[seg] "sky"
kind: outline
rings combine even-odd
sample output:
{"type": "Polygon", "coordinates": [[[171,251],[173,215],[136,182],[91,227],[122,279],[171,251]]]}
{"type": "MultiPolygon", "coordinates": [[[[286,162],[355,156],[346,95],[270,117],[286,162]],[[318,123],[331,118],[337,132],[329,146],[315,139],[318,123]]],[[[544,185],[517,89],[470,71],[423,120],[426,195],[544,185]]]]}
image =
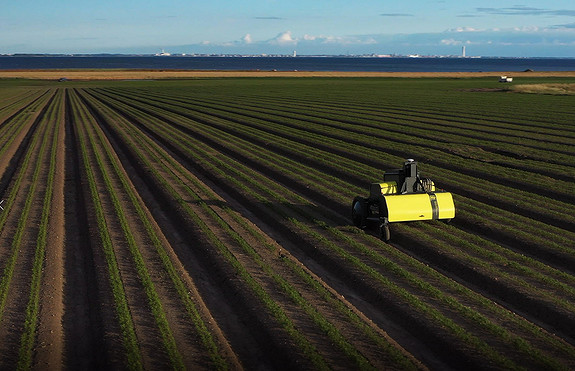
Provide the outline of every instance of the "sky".
{"type": "Polygon", "coordinates": [[[412,0],[396,1],[370,0],[249,0],[235,1],[213,0],[88,0],[0,0],[0,54],[27,53],[157,53],[163,50],[170,53],[261,54],[281,54],[318,55],[377,54],[461,55],[464,45],[468,56],[539,57],[575,57],[575,2],[571,0],[481,0],[412,0]]]}

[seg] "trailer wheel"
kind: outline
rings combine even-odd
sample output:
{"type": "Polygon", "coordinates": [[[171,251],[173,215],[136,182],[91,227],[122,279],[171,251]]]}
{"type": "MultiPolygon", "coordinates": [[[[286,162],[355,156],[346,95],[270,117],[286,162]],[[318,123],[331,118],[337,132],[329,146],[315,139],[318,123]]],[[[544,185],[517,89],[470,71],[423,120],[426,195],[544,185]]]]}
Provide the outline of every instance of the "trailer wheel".
{"type": "Polygon", "coordinates": [[[389,225],[386,223],[381,223],[380,227],[379,228],[380,239],[384,241],[384,242],[388,242],[390,239],[390,232],[389,225]]]}
{"type": "Polygon", "coordinates": [[[352,207],[352,220],[354,225],[359,228],[364,228],[366,225],[367,211],[367,207],[366,200],[363,198],[358,196],[353,200],[352,207]]]}

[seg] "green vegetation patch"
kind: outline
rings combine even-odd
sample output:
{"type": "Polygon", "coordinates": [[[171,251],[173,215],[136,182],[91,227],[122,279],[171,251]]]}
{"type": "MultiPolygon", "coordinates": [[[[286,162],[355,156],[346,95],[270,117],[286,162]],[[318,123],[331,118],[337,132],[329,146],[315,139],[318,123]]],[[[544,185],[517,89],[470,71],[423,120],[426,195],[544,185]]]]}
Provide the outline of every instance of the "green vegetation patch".
{"type": "Polygon", "coordinates": [[[566,83],[564,84],[528,84],[516,85],[511,87],[511,91],[516,92],[522,93],[539,94],[564,95],[575,95],[575,83],[566,83]]]}

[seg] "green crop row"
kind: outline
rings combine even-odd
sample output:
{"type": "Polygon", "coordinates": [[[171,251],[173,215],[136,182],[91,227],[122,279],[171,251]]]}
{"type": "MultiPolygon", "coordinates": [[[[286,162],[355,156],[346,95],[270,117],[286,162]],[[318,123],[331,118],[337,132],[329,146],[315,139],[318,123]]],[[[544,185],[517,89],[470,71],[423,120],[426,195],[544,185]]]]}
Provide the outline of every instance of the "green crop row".
{"type": "Polygon", "coordinates": [[[49,94],[45,94],[42,98],[37,99],[28,105],[26,110],[15,114],[8,123],[3,122],[0,128],[0,156],[2,156],[11,144],[15,141],[17,136],[26,125],[31,123],[31,117],[33,117],[29,111],[34,112],[41,111],[51,97],[49,94]]]}
{"type": "MultiPolygon", "coordinates": [[[[486,129],[482,131],[484,135],[477,137],[479,129],[477,123],[469,124],[467,132],[461,129],[467,126],[460,120],[452,118],[445,124],[446,119],[431,121],[407,121],[401,117],[397,118],[357,111],[351,112],[349,117],[342,114],[341,108],[337,108],[337,114],[333,114],[335,107],[320,109],[313,107],[311,112],[291,106],[288,108],[267,105],[262,109],[259,101],[248,104],[243,102],[242,107],[250,106],[254,110],[281,116],[294,116],[294,110],[303,121],[309,116],[313,121],[320,117],[349,124],[346,129],[358,132],[371,133],[379,137],[384,136],[403,142],[412,142],[415,135],[423,144],[422,138],[426,139],[425,143],[428,147],[490,162],[494,162],[511,167],[530,171],[564,175],[566,171],[565,165],[571,163],[573,156],[551,151],[547,145],[539,149],[533,146],[527,150],[526,143],[515,144],[524,140],[517,136],[517,129],[497,138],[492,135],[498,131],[486,129]],[[516,159],[500,153],[502,146],[505,142],[505,153],[514,154],[522,159],[516,159]],[[448,127],[443,130],[439,129],[444,125],[448,127]],[[526,158],[527,154],[533,161],[526,158]]],[[[569,145],[575,138],[566,136],[564,131],[555,131],[552,136],[545,136],[539,133],[545,129],[538,128],[533,135],[537,140],[536,144],[539,148],[543,142],[555,141],[569,145]]],[[[225,106],[232,107],[232,103],[220,103],[225,106]]],[[[568,173],[575,177],[575,169],[568,173]]]]}
{"type": "MultiPolygon", "coordinates": [[[[444,180],[447,188],[452,182],[460,188],[465,187],[466,192],[475,192],[479,195],[512,204],[514,208],[521,207],[529,214],[534,216],[541,215],[541,219],[549,215],[555,218],[566,220],[572,220],[571,213],[575,218],[575,211],[566,207],[565,203],[554,201],[546,197],[503,187],[479,179],[443,169],[434,166],[431,170],[438,169],[434,172],[444,180]]],[[[247,123],[242,126],[230,121],[218,126],[226,125],[227,131],[233,134],[240,132],[250,136],[255,141],[259,138],[265,138],[265,131],[261,130],[249,134],[250,128],[247,123]],[[230,132],[231,128],[238,128],[230,132]]],[[[294,132],[278,124],[273,132],[275,135],[264,140],[275,145],[280,145],[282,129],[286,133],[294,132]]],[[[328,159],[323,163],[327,166],[338,166],[339,161],[330,161],[328,153],[322,157],[328,159]]],[[[257,126],[271,132],[273,124],[268,121],[257,126]]],[[[359,146],[349,147],[348,152],[368,152],[359,146]]],[[[338,149],[346,149],[346,144],[340,141],[333,144],[338,149]]],[[[284,147],[297,147],[297,143],[292,141],[286,143],[284,147]]],[[[378,151],[372,150],[373,153],[366,153],[365,157],[375,156],[378,151]]],[[[373,174],[373,170],[369,167],[362,174],[373,174]]],[[[301,134],[302,140],[310,140],[309,135],[301,134]]],[[[249,125],[257,125],[257,121],[251,120],[249,125]]],[[[383,158],[386,154],[379,152],[378,157],[383,158]]],[[[319,136],[316,141],[326,142],[319,136]]],[[[216,119],[211,119],[210,123],[216,124],[216,119]]],[[[351,167],[348,172],[354,173],[351,167]]],[[[359,175],[358,180],[364,175],[359,175]]],[[[229,119],[233,119],[232,114],[229,119]]],[[[304,146],[302,151],[306,151],[304,146]]]]}
{"type": "MultiPolygon", "coordinates": [[[[339,194],[343,198],[347,199],[357,192],[358,188],[350,189],[349,184],[341,183],[336,177],[330,176],[313,168],[284,156],[278,155],[270,151],[265,150],[258,146],[254,146],[252,142],[244,140],[236,136],[231,136],[224,130],[226,123],[216,118],[205,117],[204,119],[209,121],[209,124],[203,124],[196,121],[174,119],[182,128],[186,128],[196,133],[201,136],[208,138],[227,151],[231,151],[242,155],[248,160],[259,164],[269,170],[273,170],[285,177],[304,185],[313,184],[314,189],[321,194],[329,194],[327,193],[339,194]]],[[[162,116],[171,118],[174,116],[167,113],[162,116]]]]}
{"type": "MultiPolygon", "coordinates": [[[[224,171],[226,174],[230,174],[231,170],[230,168],[229,168],[224,171]]],[[[189,147],[189,140],[192,138],[189,138],[186,142],[189,147]]],[[[281,199],[278,199],[278,202],[282,202],[281,199]]],[[[211,160],[213,164],[214,159],[212,158],[211,160]]],[[[244,187],[244,189],[247,188],[252,188],[250,187],[244,187]]],[[[258,181],[257,183],[260,184],[262,183],[258,181]]],[[[233,166],[236,167],[237,165],[237,164],[233,166]]],[[[164,132],[164,130],[161,131],[164,132]]],[[[256,185],[254,184],[253,184],[254,186],[256,185]]],[[[197,156],[196,159],[197,161],[197,156]]]]}
{"type": "MultiPolygon", "coordinates": [[[[516,138],[515,142],[521,140],[521,155],[525,152],[525,139],[538,139],[532,145],[539,147],[542,141],[561,141],[565,144],[570,144],[569,133],[564,130],[555,130],[544,127],[538,127],[526,132],[522,137],[521,132],[529,129],[526,123],[514,126],[505,121],[502,126],[486,125],[475,117],[470,121],[460,117],[444,116],[434,119],[420,113],[407,115],[404,110],[395,112],[395,109],[383,110],[379,107],[370,106],[362,107],[360,111],[356,105],[346,111],[345,104],[340,103],[326,106],[325,102],[310,104],[295,104],[291,99],[283,105],[269,104],[270,98],[266,97],[244,102],[240,102],[225,100],[213,100],[207,101],[204,96],[199,99],[194,97],[193,104],[202,106],[244,110],[248,109],[252,112],[267,113],[279,117],[292,117],[307,121],[321,120],[333,123],[342,123],[353,124],[362,130],[377,129],[385,129],[385,135],[390,132],[416,134],[418,138],[427,137],[445,142],[448,137],[453,137],[466,143],[480,132],[485,134],[479,137],[481,141],[476,140],[469,143],[481,143],[482,147],[493,141],[493,149],[500,148],[503,141],[513,148],[513,142],[509,137],[516,138]],[[549,132],[550,136],[546,137],[544,132],[549,132]],[[497,137],[498,132],[505,135],[497,137]],[[445,126],[444,130],[440,129],[445,126]]],[[[176,100],[170,96],[169,103],[187,103],[181,98],[176,100]]],[[[545,151],[550,148],[544,146],[545,151]]],[[[562,155],[556,153],[555,157],[562,155]]],[[[506,151],[511,150],[507,146],[506,151]]],[[[571,147],[565,147],[566,151],[571,147]]]]}
{"type": "MultiPolygon", "coordinates": [[[[141,222],[145,225],[146,231],[156,250],[162,262],[163,267],[171,279],[176,289],[206,348],[209,352],[215,369],[226,369],[224,361],[218,353],[217,346],[214,341],[189,294],[185,284],[180,277],[153,227],[135,192],[128,182],[125,175],[120,171],[119,164],[114,160],[112,164],[115,172],[121,181],[125,192],[129,197],[133,207],[137,213],[141,222]]],[[[159,300],[153,291],[147,294],[151,296],[150,301],[156,316],[161,319],[164,336],[170,336],[166,321],[159,300]]],[[[173,339],[168,339],[170,342],[168,351],[172,352],[176,351],[173,339]]],[[[152,284],[148,276],[145,280],[148,284],[147,292],[151,289],[152,284]]],[[[108,155],[109,159],[112,159],[111,149],[106,146],[105,149],[108,155]]],[[[143,269],[143,264],[142,257],[139,255],[139,269],[143,269]]],[[[179,355],[172,354],[172,359],[181,363],[179,359],[179,355]]],[[[102,133],[98,130],[98,135],[103,143],[102,133]]],[[[101,112],[105,113],[103,107],[98,107],[101,112]]],[[[135,254],[140,255],[136,251],[135,254]]]]}
{"type": "MultiPolygon", "coordinates": [[[[265,104],[265,110],[275,110],[292,114],[297,112],[312,113],[312,116],[330,118],[336,121],[355,122],[376,127],[380,127],[389,123],[405,124],[415,128],[426,128],[433,127],[433,132],[426,134],[432,134],[437,130],[446,134],[456,134],[451,130],[456,129],[459,133],[469,130],[490,134],[501,134],[524,138],[541,139],[549,138],[555,140],[560,140],[565,130],[550,128],[546,125],[540,125],[531,126],[529,122],[525,122],[521,125],[508,122],[498,122],[476,116],[436,114],[424,111],[409,111],[390,106],[385,107],[359,104],[354,101],[353,105],[345,104],[332,104],[323,102],[305,103],[298,104],[292,100],[273,104],[275,100],[265,97],[261,97],[255,102],[248,105],[262,111],[262,100],[265,104]]],[[[231,105],[232,103],[217,102],[224,104],[231,105]]]]}
{"type": "Polygon", "coordinates": [[[233,255],[228,248],[216,235],[206,223],[189,205],[187,201],[159,174],[152,168],[147,168],[155,175],[155,179],[162,184],[162,189],[165,189],[170,195],[192,220],[194,225],[198,226],[209,241],[225,258],[247,285],[262,302],[270,313],[275,317],[278,322],[294,339],[314,364],[317,367],[322,369],[326,367],[325,362],[310,343],[302,335],[284,311],[269,295],[233,255]]]}
{"type": "MultiPolygon", "coordinates": [[[[423,117],[458,117],[472,119],[483,117],[493,124],[520,124],[525,123],[532,126],[563,128],[572,131],[570,115],[572,115],[572,97],[521,96],[516,94],[502,94],[498,92],[473,92],[468,89],[470,85],[500,87],[480,80],[443,81],[435,80],[421,81],[383,80],[372,80],[368,83],[361,81],[340,84],[334,83],[329,96],[323,94],[331,82],[314,81],[315,85],[306,89],[309,94],[295,94],[287,89],[277,89],[271,94],[264,94],[255,90],[241,93],[248,99],[271,98],[279,101],[318,105],[328,105],[336,102],[342,107],[357,107],[363,110],[370,110],[374,109],[419,115],[423,117]]],[[[188,94],[194,92],[181,90],[188,94]]]]}
{"type": "MultiPolygon", "coordinates": [[[[174,369],[184,369],[183,361],[176,347],[175,341],[172,334],[167,321],[166,316],[150,275],[146,267],[143,256],[139,250],[133,234],[130,228],[128,221],[113,184],[108,171],[109,166],[104,165],[104,161],[98,151],[94,150],[93,154],[110,197],[126,241],[135,264],[138,275],[141,281],[148,299],[148,302],[161,334],[163,346],[167,353],[174,369]]],[[[119,179],[123,187],[121,191],[129,196],[132,203],[130,207],[136,208],[138,204],[136,197],[123,173],[120,171],[119,166],[111,153],[110,149],[107,145],[101,144],[106,155],[106,162],[110,162],[113,170],[113,175],[119,179]]],[[[90,129],[88,136],[92,146],[95,150],[96,145],[94,136],[90,129]]],[[[100,143],[105,143],[99,130],[95,130],[100,143]]]]}
{"type": "MultiPolygon", "coordinates": [[[[277,124],[277,128],[274,133],[279,139],[282,135],[282,131],[281,122],[273,123],[273,114],[268,117],[254,117],[254,115],[244,116],[245,126],[251,128],[247,129],[242,129],[243,121],[240,126],[238,122],[242,115],[242,111],[234,113],[229,111],[216,110],[210,111],[203,108],[197,110],[195,105],[189,104],[185,109],[186,103],[179,108],[173,106],[167,101],[161,105],[152,102],[153,104],[147,103],[145,97],[138,98],[139,104],[131,102],[130,105],[133,109],[139,105],[139,109],[150,113],[154,113],[154,119],[157,120],[161,117],[169,122],[176,123],[181,126],[183,137],[188,139],[182,139],[181,150],[185,151],[184,146],[189,144],[194,138],[190,134],[191,132],[202,133],[202,137],[209,139],[209,145],[204,147],[206,151],[210,151],[210,153],[218,152],[223,144],[227,134],[227,140],[233,144],[232,148],[227,152],[227,156],[222,157],[223,164],[236,154],[243,156],[242,158],[251,158],[252,162],[260,161],[255,156],[251,156],[248,145],[250,136],[256,139],[257,132],[252,130],[256,125],[252,123],[262,121],[257,127],[264,133],[268,130],[268,136],[271,131],[270,127],[277,124]],[[189,132],[182,130],[185,126],[187,120],[189,125],[186,130],[196,130],[189,132]],[[208,126],[208,122],[215,127],[209,129],[203,128],[208,126]],[[213,147],[213,143],[220,143],[218,147],[213,147]],[[235,138],[236,136],[241,137],[242,142],[235,138]],[[202,127],[202,131],[198,131],[198,126],[202,127]],[[193,122],[193,118],[197,118],[197,122],[193,122]],[[226,121],[225,117],[231,118],[226,121]],[[218,130],[213,129],[217,126],[218,130]],[[251,125],[248,125],[248,120],[251,125]]],[[[203,165],[207,171],[213,174],[217,174],[228,182],[232,183],[235,188],[247,194],[253,190],[257,190],[258,198],[262,205],[268,205],[272,208],[277,209],[283,209],[277,211],[281,217],[285,217],[291,213],[285,211],[285,207],[278,208],[277,205],[284,205],[286,203],[306,205],[305,199],[294,203],[295,200],[290,201],[280,198],[274,198],[275,202],[270,202],[270,197],[276,197],[271,189],[284,189],[285,185],[268,185],[261,179],[255,183],[251,183],[245,178],[255,177],[254,168],[252,164],[242,170],[248,174],[243,176],[228,167],[224,167],[220,164],[215,164],[213,159],[209,163],[206,156],[206,161],[203,165]],[[239,180],[234,183],[234,178],[239,180]],[[264,184],[258,188],[258,184],[264,184]]],[[[326,144],[332,145],[338,155],[343,154],[349,147],[360,151],[360,146],[353,147],[348,145],[342,140],[336,143],[326,139],[327,135],[320,135],[316,138],[306,137],[310,132],[303,128],[299,129],[301,133],[300,139],[296,143],[298,154],[303,154],[305,150],[303,146],[299,147],[299,143],[306,143],[306,140],[312,141],[316,140],[320,144],[319,148],[326,149],[326,144]]],[[[259,156],[268,158],[259,162],[261,165],[265,164],[266,168],[272,169],[286,169],[284,164],[273,165],[273,160],[283,161],[282,157],[275,155],[266,153],[263,146],[258,145],[256,152],[259,156]]],[[[476,187],[478,195],[482,193],[482,188],[487,189],[493,189],[493,193],[496,197],[498,188],[502,189],[506,189],[511,187],[503,187],[499,185],[490,183],[479,183],[476,187]]],[[[379,158],[383,164],[385,160],[388,163],[399,161],[400,157],[383,153],[379,158]]],[[[441,237],[434,236],[431,232],[421,228],[417,228],[424,236],[435,241],[441,240],[441,237]]],[[[158,135],[168,128],[172,129],[171,125],[160,125],[155,128],[150,125],[149,131],[157,131],[158,135]]],[[[281,155],[289,157],[289,153],[288,149],[291,141],[285,141],[281,143],[282,150],[281,155]]],[[[339,203],[342,198],[338,192],[328,193],[324,188],[323,192],[329,197],[339,203]]],[[[554,231],[550,231],[550,239],[560,242],[561,236],[561,230],[558,229],[554,231]]],[[[519,277],[524,277],[528,279],[533,279],[533,271],[520,269],[519,277]]],[[[313,181],[308,184],[305,183],[305,174],[298,174],[298,183],[315,188],[315,184],[313,181]]],[[[328,162],[329,152],[325,152],[326,156],[320,156],[320,160],[317,160],[316,164],[321,164],[323,160],[324,167],[328,162]]],[[[376,155],[378,151],[375,149],[361,152],[367,158],[376,155]]],[[[469,220],[475,220],[472,212],[463,212],[460,216],[469,220]]],[[[452,233],[456,233],[459,238],[470,235],[456,228],[452,233]]],[[[546,281],[556,286],[565,289],[565,284],[560,281],[546,281]]],[[[196,164],[201,160],[201,156],[196,152],[194,154],[190,154],[190,158],[193,158],[196,164]]],[[[507,220],[511,219],[513,215],[510,207],[508,211],[504,211],[505,216],[510,218],[501,220],[507,220]]],[[[356,169],[364,169],[368,174],[372,165],[365,167],[360,164],[356,169]]],[[[446,171],[440,166],[431,167],[432,171],[437,172],[446,171]]],[[[516,231],[512,228],[504,232],[512,236],[516,231]]],[[[274,143],[268,147],[275,149],[281,146],[274,143]]],[[[473,177],[468,176],[464,179],[469,179],[469,184],[473,184],[473,177]]],[[[542,283],[548,279],[544,276],[542,276],[536,280],[543,280],[542,283]]],[[[345,190],[346,181],[340,182],[345,190]]],[[[454,178],[453,183],[457,184],[459,178],[454,178]]],[[[551,199],[551,204],[560,204],[560,202],[555,202],[551,199]]],[[[173,139],[167,138],[166,141],[173,143],[173,139]]],[[[459,242],[454,242],[449,245],[456,246],[459,242]]],[[[121,100],[130,101],[129,97],[126,97],[121,100]]],[[[273,136],[269,136],[266,140],[273,140],[273,136]]],[[[491,209],[487,212],[496,212],[495,209],[491,209]]],[[[356,156],[351,162],[357,162],[356,156]]],[[[311,165],[311,162],[307,162],[312,168],[316,165],[311,165]]],[[[464,206],[471,202],[464,201],[464,206]]],[[[568,215],[566,221],[572,220],[568,215]]],[[[501,226],[503,231],[507,224],[501,226]]],[[[528,192],[523,192],[527,195],[531,194],[528,192]]],[[[515,201],[510,198],[508,202],[515,201]]],[[[497,203],[497,198],[492,202],[497,203]]],[[[276,117],[276,121],[281,120],[276,117]]],[[[238,166],[236,162],[233,166],[238,166]]],[[[455,173],[451,169],[449,172],[455,173]]],[[[348,153],[354,153],[352,150],[348,153]]],[[[260,143],[264,140],[260,139],[260,143]]],[[[486,257],[486,261],[490,258],[486,257]]],[[[121,109],[126,109],[125,106],[121,109]]],[[[200,143],[195,144],[200,146],[200,143]]],[[[357,176],[358,180],[361,177],[357,176]]],[[[465,188],[468,188],[466,183],[465,188]]],[[[319,191],[316,193],[323,193],[319,191]]],[[[546,211],[541,210],[542,213],[546,211]]]]}
{"type": "MultiPolygon", "coordinates": [[[[561,153],[554,152],[541,143],[555,141],[565,144],[564,151],[572,150],[569,145],[574,139],[566,137],[565,131],[556,131],[554,136],[546,136],[541,133],[542,129],[538,128],[533,134],[520,136],[521,130],[516,129],[512,130],[507,129],[499,135],[502,130],[488,127],[482,130],[481,125],[476,122],[466,125],[465,121],[455,118],[436,120],[421,117],[417,120],[402,117],[384,116],[371,114],[373,108],[360,112],[353,112],[354,116],[346,116],[339,107],[331,107],[323,109],[316,106],[305,108],[291,106],[287,108],[267,104],[263,105],[260,101],[236,103],[232,102],[207,102],[194,99],[194,104],[204,106],[229,109],[233,111],[239,110],[262,114],[269,114],[275,117],[295,118],[304,121],[316,122],[326,125],[332,125],[356,132],[371,133],[377,137],[389,139],[403,143],[413,141],[414,136],[418,138],[419,142],[428,146],[446,151],[453,150],[454,143],[479,146],[481,148],[491,148],[491,151],[498,151],[505,142],[505,151],[509,152],[516,147],[516,154],[524,157],[528,140],[532,139],[530,153],[536,153],[541,160],[551,161],[562,165],[572,162],[572,157],[561,153]]],[[[506,158],[495,153],[488,154],[481,152],[477,155],[488,155],[489,162],[506,158]]],[[[545,165],[535,163],[536,169],[549,170],[545,165]]]]}
{"type": "MultiPolygon", "coordinates": [[[[54,183],[56,167],[56,157],[60,124],[62,119],[61,115],[63,100],[63,93],[60,91],[56,93],[57,97],[51,105],[52,109],[48,111],[43,121],[46,126],[44,140],[40,149],[41,157],[47,150],[48,140],[52,134],[53,138],[49,152],[49,165],[42,206],[42,213],[39,226],[34,259],[30,289],[30,296],[26,310],[25,322],[19,351],[18,370],[27,370],[31,368],[39,316],[40,304],[40,294],[44,263],[48,238],[48,229],[49,219],[52,211],[51,206],[53,195],[54,183]]],[[[42,165],[43,161],[40,157],[37,161],[38,168],[42,165]]],[[[33,184],[36,184],[37,178],[35,173],[33,184]]],[[[32,194],[33,190],[28,191],[32,194]]]]}
{"type": "MultiPolygon", "coordinates": [[[[501,230],[500,232],[511,234],[521,238],[527,238],[527,241],[532,241],[528,234],[523,237],[521,230],[525,228],[526,232],[535,227],[536,221],[532,223],[518,222],[514,223],[513,218],[506,219],[513,224],[503,223],[492,223],[496,230],[508,226],[507,230],[501,230]]],[[[481,195],[505,200],[516,205],[520,199],[521,193],[514,190],[509,192],[509,196],[504,197],[503,188],[499,189],[487,186],[482,186],[478,191],[481,195]]],[[[547,239],[541,240],[542,246],[553,244],[552,240],[556,240],[559,244],[551,245],[550,248],[559,249],[565,252],[570,251],[568,247],[573,241],[563,236],[564,231],[558,230],[553,233],[547,232],[547,239]],[[560,244],[568,244],[563,246],[560,244]]],[[[530,194],[524,194],[525,204],[529,204],[529,211],[532,213],[538,209],[549,213],[553,204],[550,200],[530,194]]],[[[443,177],[457,182],[460,187],[464,186],[468,191],[477,186],[477,180],[464,181],[461,175],[451,172],[450,176],[443,177]]],[[[554,216],[561,217],[565,217],[569,210],[565,210],[565,205],[558,205],[554,216]]],[[[342,192],[332,192],[341,197],[347,195],[346,188],[350,187],[343,184],[339,187],[333,187],[336,189],[345,190],[342,192]]],[[[471,213],[467,214],[463,213],[462,217],[476,221],[476,214],[471,213]]],[[[487,214],[498,216],[494,209],[491,207],[489,212],[483,210],[482,214],[487,214]]],[[[254,153],[258,153],[258,157],[263,157],[254,145],[250,146],[252,152],[256,149],[254,153]]],[[[222,140],[228,142],[235,139],[225,135],[222,140]]],[[[317,183],[312,180],[301,184],[313,184],[317,188],[317,183]]],[[[484,223],[490,223],[489,218],[485,215],[485,219],[484,223]]],[[[213,118],[210,122],[216,125],[217,120],[213,118]]],[[[255,138],[258,134],[261,138],[262,132],[253,134],[255,138]]],[[[544,225],[539,223],[542,229],[544,229],[544,225]]],[[[230,126],[235,126],[232,121],[230,126]]],[[[325,189],[319,191],[325,193],[325,189]]],[[[198,123],[192,126],[197,127],[198,123]]],[[[303,168],[301,172],[305,172],[303,168]]]]}
{"type": "MultiPolygon", "coordinates": [[[[265,119],[267,124],[273,122],[283,127],[288,126],[299,129],[307,135],[311,133],[318,134],[329,139],[351,141],[358,146],[356,153],[365,152],[359,146],[365,147],[366,145],[380,152],[384,152],[393,149],[398,153],[409,150],[413,153],[425,153],[425,158],[433,158],[433,162],[438,165],[467,173],[471,170],[479,174],[482,178],[502,184],[509,181],[520,184],[525,184],[541,190],[541,193],[557,193],[571,198],[573,185],[569,182],[561,181],[534,173],[504,167],[470,159],[460,159],[459,156],[455,156],[425,147],[419,144],[415,146],[382,139],[373,140],[371,136],[332,127],[325,127],[320,123],[313,124],[308,121],[300,121],[285,117],[279,118],[269,114],[254,116],[249,114],[250,118],[265,119]]],[[[237,112],[226,110],[219,110],[199,108],[200,112],[220,117],[225,117],[229,120],[233,119],[237,112]]],[[[252,119],[248,124],[245,119],[239,122],[254,126],[252,119]]],[[[174,103],[164,102],[164,108],[174,103]]]]}
{"type": "Polygon", "coordinates": [[[81,161],[84,173],[88,184],[91,200],[95,213],[98,231],[108,270],[109,281],[113,295],[115,307],[121,331],[123,343],[126,352],[127,368],[135,370],[143,368],[142,360],[133,321],[130,312],[118,265],[115,255],[113,243],[109,232],[97,183],[94,169],[90,161],[90,151],[86,142],[86,134],[83,134],[86,125],[89,125],[90,119],[88,113],[73,93],[69,95],[71,100],[71,104],[74,120],[73,124],[78,128],[78,134],[76,139],[79,143],[81,161]]]}
{"type": "Polygon", "coordinates": [[[0,126],[2,126],[7,119],[15,116],[22,112],[27,113],[33,112],[33,108],[34,104],[38,103],[40,96],[48,96],[50,92],[44,91],[33,92],[31,91],[24,91],[22,94],[18,95],[9,96],[1,100],[4,105],[0,109],[0,126]]]}
{"type": "MultiPolygon", "coordinates": [[[[309,119],[303,120],[295,118],[278,118],[270,113],[266,116],[259,114],[254,118],[262,118],[268,121],[274,121],[285,125],[289,124],[302,130],[319,134],[329,138],[350,141],[356,144],[384,151],[394,150],[398,152],[405,151],[410,151],[414,153],[425,153],[427,158],[433,158],[434,163],[440,166],[451,168],[455,167],[466,173],[473,171],[480,173],[484,178],[499,182],[517,182],[540,188],[542,192],[551,190],[560,194],[570,195],[572,188],[571,183],[545,177],[538,174],[502,167],[494,164],[468,159],[461,159],[457,156],[432,149],[437,145],[433,141],[429,146],[419,136],[414,146],[413,135],[404,134],[401,140],[394,138],[393,133],[383,131],[376,137],[363,130],[353,130],[355,125],[348,128],[346,124],[335,124],[324,119],[312,121],[309,119]]],[[[214,114],[213,110],[202,109],[207,113],[214,114]]],[[[227,115],[234,112],[219,109],[227,115]]],[[[249,118],[254,115],[241,112],[249,118]]]]}
{"type": "Polygon", "coordinates": [[[16,178],[11,185],[11,190],[5,204],[13,206],[0,214],[0,230],[4,229],[7,220],[10,213],[8,210],[15,210],[14,203],[27,174],[30,170],[31,162],[36,156],[41,160],[36,160],[32,174],[33,179],[27,191],[24,203],[18,211],[20,214],[18,221],[18,225],[12,239],[9,257],[4,266],[0,280],[0,320],[3,315],[9,288],[21,247],[21,243],[27,224],[33,200],[36,195],[35,190],[38,184],[42,162],[41,159],[44,154],[44,149],[46,145],[48,136],[44,136],[44,140],[40,144],[40,151],[36,148],[42,137],[41,130],[36,130],[32,135],[32,137],[19,168],[16,178]]]}
{"type": "MultiPolygon", "coordinates": [[[[274,279],[284,292],[306,312],[319,327],[331,337],[333,337],[332,341],[340,346],[344,352],[349,354],[349,357],[357,360],[359,367],[363,368],[367,367],[367,365],[360,355],[356,354],[354,349],[342,338],[337,329],[328,322],[312,307],[307,302],[302,300],[301,296],[295,291],[287,281],[273,272],[273,271],[251,247],[251,246],[231,229],[222,219],[217,217],[209,206],[205,203],[201,203],[202,207],[212,218],[218,222],[221,228],[231,235],[238,245],[256,261],[263,271],[274,279]]],[[[180,167],[169,157],[164,157],[161,162],[168,162],[174,167],[180,167]]],[[[188,183],[194,180],[186,176],[184,171],[182,176],[188,183]]],[[[198,199],[195,193],[188,188],[189,196],[198,199]]],[[[164,133],[169,129],[163,130],[157,129],[164,133]]],[[[185,186],[185,182],[180,185],[185,186]]]]}

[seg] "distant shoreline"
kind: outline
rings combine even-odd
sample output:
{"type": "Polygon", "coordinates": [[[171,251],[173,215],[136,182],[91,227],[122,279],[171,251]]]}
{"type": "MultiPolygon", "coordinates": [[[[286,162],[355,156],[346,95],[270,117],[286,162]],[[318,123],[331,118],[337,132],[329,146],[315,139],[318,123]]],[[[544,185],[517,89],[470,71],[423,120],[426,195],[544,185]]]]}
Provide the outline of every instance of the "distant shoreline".
{"type": "Polygon", "coordinates": [[[237,77],[389,77],[422,78],[445,77],[449,78],[494,77],[505,75],[512,77],[575,77],[575,71],[557,71],[499,72],[386,72],[360,71],[355,72],[345,71],[262,71],[248,70],[244,71],[238,70],[203,70],[131,69],[47,69],[45,70],[0,70],[0,79],[17,78],[25,79],[56,80],[63,78],[70,80],[126,80],[135,79],[140,80],[173,79],[212,78],[237,77]]]}

